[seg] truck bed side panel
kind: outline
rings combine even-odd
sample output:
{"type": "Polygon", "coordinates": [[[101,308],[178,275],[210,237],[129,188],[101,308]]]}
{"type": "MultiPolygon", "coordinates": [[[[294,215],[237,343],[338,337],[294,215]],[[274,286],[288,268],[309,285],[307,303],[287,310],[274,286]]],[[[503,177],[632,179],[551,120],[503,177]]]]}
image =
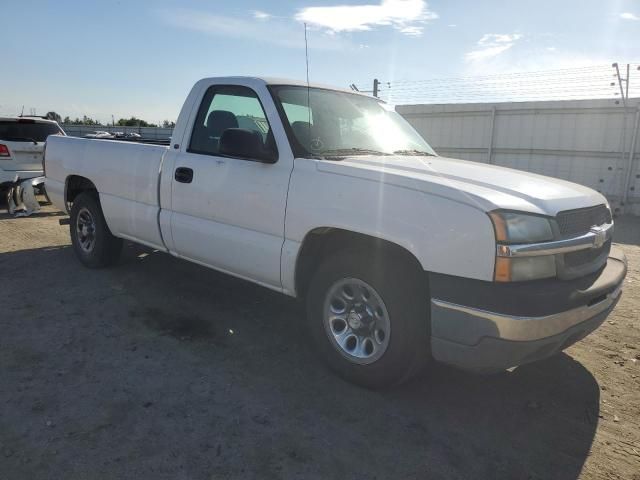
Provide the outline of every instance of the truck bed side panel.
{"type": "Polygon", "coordinates": [[[64,208],[64,198],[59,195],[60,185],[64,185],[68,176],[77,175],[89,179],[97,188],[105,218],[109,227],[114,235],[134,240],[158,248],[164,248],[158,222],[159,204],[159,175],[163,157],[168,149],[162,146],[103,140],[94,140],[69,137],[50,137],[46,150],[47,187],[51,186],[54,191],[54,201],[58,207],[64,208]]]}

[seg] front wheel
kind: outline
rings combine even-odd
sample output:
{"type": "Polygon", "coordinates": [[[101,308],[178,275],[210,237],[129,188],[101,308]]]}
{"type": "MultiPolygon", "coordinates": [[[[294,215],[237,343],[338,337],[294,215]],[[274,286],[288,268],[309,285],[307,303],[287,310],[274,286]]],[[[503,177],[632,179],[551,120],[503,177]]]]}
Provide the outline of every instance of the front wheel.
{"type": "Polygon", "coordinates": [[[355,251],[345,251],[337,254],[323,262],[312,278],[307,298],[308,317],[313,338],[321,354],[331,368],[346,379],[369,388],[379,388],[401,383],[419,371],[429,358],[429,339],[428,290],[423,273],[402,255],[377,256],[355,251]]]}
{"type": "Polygon", "coordinates": [[[122,239],[113,236],[107,225],[102,211],[96,196],[90,192],[83,192],[75,198],[71,211],[70,226],[70,232],[73,248],[79,260],[86,266],[90,268],[99,268],[112,265],[118,261],[122,248],[122,239]]]}

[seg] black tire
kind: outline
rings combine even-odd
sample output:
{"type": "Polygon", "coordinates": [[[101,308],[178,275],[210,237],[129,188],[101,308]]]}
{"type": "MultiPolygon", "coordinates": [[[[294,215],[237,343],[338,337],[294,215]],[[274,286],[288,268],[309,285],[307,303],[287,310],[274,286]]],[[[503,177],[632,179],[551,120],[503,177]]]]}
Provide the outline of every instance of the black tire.
{"type": "Polygon", "coordinates": [[[314,342],[329,367],[347,380],[367,388],[383,388],[403,383],[419,373],[430,359],[430,331],[428,286],[424,272],[402,253],[390,249],[381,255],[371,255],[366,252],[353,250],[341,251],[323,261],[312,277],[307,296],[307,317],[314,342]],[[371,286],[382,299],[389,315],[390,329],[389,343],[381,357],[369,364],[358,364],[349,359],[341,352],[325,329],[324,318],[325,299],[332,286],[341,279],[356,278],[371,286]]]}
{"type": "Polygon", "coordinates": [[[51,203],[51,201],[46,190],[45,184],[44,183],[40,185],[39,186],[39,193],[45,197],[46,204],[50,205],[51,203]]]}
{"type": "Polygon", "coordinates": [[[96,193],[92,192],[83,192],[76,197],[71,208],[70,227],[70,234],[74,250],[81,263],[89,268],[102,268],[115,264],[119,259],[123,243],[122,239],[113,236],[107,225],[96,193]],[[82,237],[78,224],[78,215],[86,216],[87,211],[93,222],[93,240],[91,248],[83,247],[83,241],[86,246],[86,237],[82,237]]]}

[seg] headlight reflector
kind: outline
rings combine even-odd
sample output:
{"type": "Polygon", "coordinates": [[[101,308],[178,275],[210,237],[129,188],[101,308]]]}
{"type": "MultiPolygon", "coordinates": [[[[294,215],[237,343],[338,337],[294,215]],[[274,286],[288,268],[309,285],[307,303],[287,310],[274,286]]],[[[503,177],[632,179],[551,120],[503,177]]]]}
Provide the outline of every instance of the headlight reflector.
{"type": "Polygon", "coordinates": [[[548,241],[553,240],[553,233],[550,221],[546,217],[510,212],[493,211],[489,213],[495,229],[496,237],[497,242],[512,243],[530,243],[548,241]]]}

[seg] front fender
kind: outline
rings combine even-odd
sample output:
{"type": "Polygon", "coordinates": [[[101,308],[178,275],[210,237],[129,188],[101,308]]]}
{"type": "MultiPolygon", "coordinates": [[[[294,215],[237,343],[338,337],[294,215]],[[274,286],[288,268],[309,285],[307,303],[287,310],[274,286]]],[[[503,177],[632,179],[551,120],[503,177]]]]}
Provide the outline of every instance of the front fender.
{"type": "Polygon", "coordinates": [[[495,239],[493,227],[489,217],[483,210],[460,202],[418,190],[376,181],[318,171],[310,160],[297,163],[291,179],[285,229],[285,247],[283,251],[283,285],[286,291],[293,283],[291,269],[295,272],[295,268],[288,265],[295,258],[307,234],[318,227],[338,228],[382,239],[400,246],[414,255],[425,271],[489,281],[493,280],[495,256],[495,239]]]}

